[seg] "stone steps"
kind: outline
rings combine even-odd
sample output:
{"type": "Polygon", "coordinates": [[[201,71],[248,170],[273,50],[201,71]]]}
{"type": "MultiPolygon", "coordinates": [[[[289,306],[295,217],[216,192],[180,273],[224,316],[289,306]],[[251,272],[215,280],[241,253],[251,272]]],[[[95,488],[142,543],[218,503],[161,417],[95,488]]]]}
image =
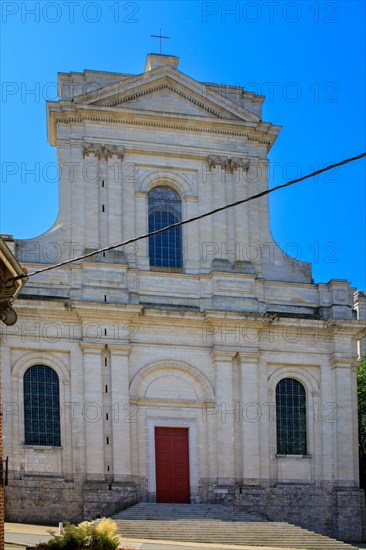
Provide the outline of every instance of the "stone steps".
{"type": "Polygon", "coordinates": [[[118,526],[118,531],[124,538],[137,539],[163,540],[187,542],[233,544],[231,545],[267,546],[307,550],[343,550],[356,548],[350,545],[306,530],[284,522],[269,522],[259,514],[242,513],[228,506],[199,504],[188,505],[141,503],[112,516],[118,526]]]}
{"type": "Polygon", "coordinates": [[[249,522],[250,518],[256,521],[264,520],[262,514],[248,513],[238,511],[229,506],[210,504],[167,504],[145,503],[140,503],[115,514],[116,518],[120,517],[126,519],[140,517],[143,519],[150,515],[155,519],[160,517],[167,520],[171,517],[182,519],[186,517],[193,518],[201,517],[207,519],[224,519],[241,521],[243,517],[247,517],[249,522]]]}

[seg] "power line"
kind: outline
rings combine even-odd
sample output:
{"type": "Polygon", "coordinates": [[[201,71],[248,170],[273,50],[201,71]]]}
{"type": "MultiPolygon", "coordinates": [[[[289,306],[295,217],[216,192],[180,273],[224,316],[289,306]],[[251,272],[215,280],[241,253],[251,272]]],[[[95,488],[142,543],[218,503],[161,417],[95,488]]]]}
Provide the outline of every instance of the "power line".
{"type": "Polygon", "coordinates": [[[341,161],[296,179],[290,181],[246,198],[217,208],[205,213],[170,225],[165,227],[127,240],[117,244],[111,245],[65,261],[41,269],[30,273],[13,277],[7,280],[6,283],[24,278],[28,278],[43,272],[58,268],[110,250],[121,247],[163,232],[204,218],[233,207],[240,205],[267,195],[273,192],[290,186],[325,172],[332,169],[366,157],[366,152],[361,154],[341,161]]]}

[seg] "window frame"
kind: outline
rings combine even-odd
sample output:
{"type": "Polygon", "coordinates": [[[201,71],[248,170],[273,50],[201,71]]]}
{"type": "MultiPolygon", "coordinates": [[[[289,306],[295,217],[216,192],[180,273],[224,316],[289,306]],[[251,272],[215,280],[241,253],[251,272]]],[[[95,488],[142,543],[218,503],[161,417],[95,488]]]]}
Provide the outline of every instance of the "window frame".
{"type": "MultiPolygon", "coordinates": [[[[299,380],[290,375],[280,379],[275,386],[275,399],[276,421],[276,456],[287,456],[291,457],[302,456],[309,456],[309,437],[308,414],[307,393],[306,386],[299,380]],[[301,427],[301,423],[305,424],[302,430],[296,429],[300,432],[301,439],[297,443],[294,438],[295,424],[293,421],[292,432],[292,438],[289,438],[287,433],[287,448],[280,447],[284,443],[279,440],[281,436],[280,431],[285,432],[289,427],[288,407],[282,407],[285,411],[284,415],[279,415],[279,402],[280,396],[278,391],[281,385],[290,380],[294,386],[302,390],[296,394],[292,392],[292,402],[295,398],[301,401],[298,407],[298,417],[295,423],[301,427]],[[287,424],[287,426],[281,426],[281,416],[287,424]]],[[[297,406],[293,402],[292,407],[297,406]]],[[[289,390],[285,389],[285,393],[289,390]]]]}
{"type": "Polygon", "coordinates": [[[49,448],[53,447],[60,448],[62,439],[61,420],[61,392],[60,377],[54,368],[42,363],[30,365],[23,374],[23,404],[24,420],[23,424],[24,432],[24,445],[34,447],[42,447],[49,448]],[[45,416],[43,420],[40,410],[44,413],[45,416]],[[32,413],[34,409],[36,411],[32,420],[32,413]],[[52,392],[52,394],[47,394],[47,390],[52,392]],[[32,423],[35,428],[35,430],[32,429],[32,423]],[[34,374],[32,380],[32,370],[34,374]],[[35,395],[31,393],[35,391],[35,395]],[[41,428],[43,423],[43,431],[41,428]],[[37,438],[35,432],[38,436],[38,441],[37,438]],[[41,379],[42,370],[43,374],[41,379]]]}
{"type": "MultiPolygon", "coordinates": [[[[181,226],[176,228],[149,238],[147,243],[149,264],[150,269],[154,271],[178,272],[179,273],[184,270],[184,242],[183,227],[181,226]],[[172,231],[175,243],[168,243],[168,248],[165,244],[169,234],[172,235],[172,231]],[[164,255],[162,252],[164,245],[168,249],[168,253],[164,255]],[[170,255],[171,247],[174,247],[174,254],[170,255]],[[156,251],[161,252],[159,255],[156,251]]],[[[174,216],[176,221],[170,222],[165,222],[169,225],[183,220],[183,201],[179,192],[171,186],[162,183],[153,187],[147,194],[147,219],[148,233],[165,226],[161,224],[151,221],[151,217],[154,213],[162,215],[174,216]],[[169,198],[161,199],[152,196],[164,190],[175,196],[175,204],[169,206],[168,202],[169,198]],[[159,199],[163,204],[158,204],[159,199]],[[153,200],[156,202],[155,208],[153,200]]]]}

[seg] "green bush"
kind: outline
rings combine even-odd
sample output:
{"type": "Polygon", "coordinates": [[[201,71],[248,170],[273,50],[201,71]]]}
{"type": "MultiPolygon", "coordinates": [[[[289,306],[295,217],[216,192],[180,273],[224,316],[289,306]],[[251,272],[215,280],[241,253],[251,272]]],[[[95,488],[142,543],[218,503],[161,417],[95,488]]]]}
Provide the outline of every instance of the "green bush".
{"type": "Polygon", "coordinates": [[[113,520],[107,518],[103,518],[93,523],[83,522],[78,525],[67,523],[64,528],[62,534],[56,534],[51,532],[52,537],[48,543],[41,543],[36,546],[39,548],[46,548],[50,550],[55,550],[59,549],[68,550],[117,550],[119,543],[119,538],[116,534],[117,526],[113,520]]]}

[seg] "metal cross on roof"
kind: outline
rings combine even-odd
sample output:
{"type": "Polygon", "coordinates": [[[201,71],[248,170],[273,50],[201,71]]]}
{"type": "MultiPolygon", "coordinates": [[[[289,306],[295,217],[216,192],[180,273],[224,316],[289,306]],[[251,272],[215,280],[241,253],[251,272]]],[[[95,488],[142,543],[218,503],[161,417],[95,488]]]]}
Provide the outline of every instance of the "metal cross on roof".
{"type": "Polygon", "coordinates": [[[161,35],[161,29],[162,31],[161,27],[159,30],[160,31],[160,35],[151,35],[151,37],[155,38],[159,38],[160,44],[160,52],[158,53],[162,54],[162,39],[170,39],[170,37],[164,36],[161,35]]]}

